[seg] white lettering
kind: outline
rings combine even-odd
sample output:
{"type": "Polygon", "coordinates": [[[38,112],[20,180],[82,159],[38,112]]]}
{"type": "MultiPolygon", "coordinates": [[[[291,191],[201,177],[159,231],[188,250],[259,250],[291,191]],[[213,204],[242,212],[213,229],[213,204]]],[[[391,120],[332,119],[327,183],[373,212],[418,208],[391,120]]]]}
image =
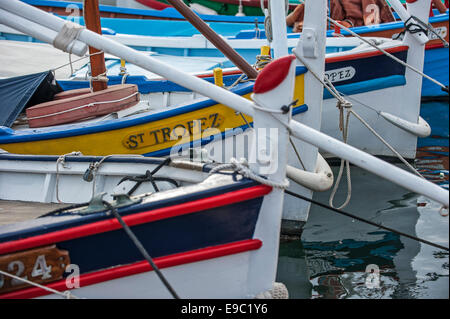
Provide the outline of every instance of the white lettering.
{"type": "Polygon", "coordinates": [[[31,274],[32,277],[35,277],[42,276],[42,280],[51,278],[51,266],[47,266],[45,258],[45,255],[39,255],[37,258],[31,274]]]}
{"type": "Polygon", "coordinates": [[[325,72],[325,76],[330,82],[334,83],[348,80],[352,79],[355,75],[356,71],[353,67],[349,66],[347,67],[338,69],[330,70],[325,72]]]}

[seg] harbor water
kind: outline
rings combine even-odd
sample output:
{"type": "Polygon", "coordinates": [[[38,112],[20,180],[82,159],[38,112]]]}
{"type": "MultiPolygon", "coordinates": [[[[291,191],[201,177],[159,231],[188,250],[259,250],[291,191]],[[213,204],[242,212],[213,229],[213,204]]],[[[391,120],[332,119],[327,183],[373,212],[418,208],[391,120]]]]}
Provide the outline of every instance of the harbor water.
{"type": "MultiPolygon", "coordinates": [[[[282,242],[280,248],[277,281],[286,284],[291,298],[312,299],[320,298],[329,299],[357,298],[374,299],[384,298],[433,299],[449,298],[449,253],[391,232],[369,225],[318,206],[312,205],[308,222],[306,223],[301,240],[282,242]]],[[[423,197],[397,186],[359,168],[351,166],[351,200],[343,210],[352,214],[414,236],[449,247],[449,227],[448,216],[441,216],[438,205],[423,197]]],[[[415,167],[425,178],[448,189],[449,151],[449,105],[447,100],[440,102],[422,102],[421,115],[432,127],[431,137],[419,139],[417,157],[415,167]]],[[[344,175],[334,200],[335,207],[341,206],[347,196],[347,181],[344,175]]],[[[328,205],[331,191],[316,193],[313,199],[328,205]]],[[[335,166],[332,170],[336,177],[340,166],[335,166]]]]}

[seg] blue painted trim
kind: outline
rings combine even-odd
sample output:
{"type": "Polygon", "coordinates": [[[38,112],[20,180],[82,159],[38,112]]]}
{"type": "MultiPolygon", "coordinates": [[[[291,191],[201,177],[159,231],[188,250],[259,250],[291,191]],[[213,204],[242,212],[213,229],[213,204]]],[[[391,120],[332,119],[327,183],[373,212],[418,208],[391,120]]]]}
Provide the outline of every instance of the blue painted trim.
{"type": "MultiPolygon", "coordinates": [[[[171,92],[175,91],[180,92],[190,92],[191,90],[185,88],[173,82],[166,80],[148,80],[144,75],[131,75],[126,78],[125,84],[136,84],[140,93],[143,94],[147,94],[157,92],[171,92]]],[[[89,81],[83,80],[57,80],[58,83],[64,91],[89,87],[89,81]]],[[[122,84],[122,76],[118,75],[108,75],[108,85],[122,84]]],[[[224,85],[227,86],[233,84],[242,74],[235,75],[223,76],[224,85]]],[[[214,77],[210,77],[208,78],[203,78],[206,82],[214,83],[214,77]]]]}
{"type": "MultiPolygon", "coordinates": [[[[395,75],[386,77],[374,79],[361,82],[348,84],[335,87],[340,92],[345,95],[352,95],[372,91],[388,88],[390,87],[401,86],[406,84],[406,78],[402,75],[395,75]]],[[[334,98],[325,88],[324,93],[324,99],[334,98]]]]}
{"type": "MultiPolygon", "coordinates": [[[[119,129],[125,128],[147,123],[152,122],[171,117],[209,107],[218,103],[210,99],[199,102],[143,116],[132,116],[128,118],[111,120],[93,124],[84,123],[63,125],[55,127],[49,127],[37,129],[29,129],[14,131],[14,134],[0,136],[0,143],[9,143],[24,142],[51,139],[90,134],[119,129]]],[[[232,92],[240,95],[244,95],[252,92],[253,87],[253,83],[248,82],[232,92]]]]}
{"type": "MultiPolygon", "coordinates": [[[[167,8],[163,10],[143,9],[135,9],[122,7],[118,7],[103,5],[99,6],[100,11],[106,12],[117,13],[132,14],[160,18],[185,19],[175,8],[167,8]]],[[[214,22],[245,23],[254,24],[256,18],[260,24],[264,24],[264,16],[245,16],[241,17],[222,15],[206,15],[196,13],[205,21],[214,22]]],[[[78,2],[42,0],[20,0],[31,5],[38,6],[38,5],[45,6],[50,6],[66,8],[68,5],[72,5],[82,8],[82,4],[78,2]]],[[[431,23],[448,20],[448,13],[441,14],[434,8],[434,16],[429,19],[431,23]]],[[[398,15],[394,13],[395,16],[398,20],[398,15]]],[[[365,31],[369,33],[374,31],[365,31]]],[[[370,28],[369,26],[364,28],[370,28]]]]}
{"type": "MultiPolygon", "coordinates": [[[[5,154],[0,154],[0,161],[27,161],[34,162],[38,161],[47,162],[56,162],[60,156],[48,155],[33,155],[19,154],[7,153],[5,154]]],[[[161,163],[166,159],[162,158],[158,158],[142,157],[142,158],[130,156],[131,157],[110,157],[105,159],[104,162],[115,163],[136,163],[153,164],[157,165],[161,163]]],[[[88,163],[100,161],[105,157],[101,156],[66,156],[65,159],[66,162],[73,162],[88,163]]]]}
{"type": "MultiPolygon", "coordinates": [[[[445,85],[449,86],[449,49],[444,47],[440,48],[436,48],[425,50],[425,56],[424,73],[428,75],[437,80],[445,85]]],[[[426,97],[447,96],[448,98],[448,93],[443,91],[440,86],[423,77],[422,86],[422,91],[421,93],[422,97],[426,97]]]]}
{"type": "MultiPolygon", "coordinates": [[[[360,35],[394,29],[400,28],[403,29],[404,25],[403,21],[396,21],[392,22],[384,23],[378,25],[370,26],[365,26],[355,27],[351,28],[352,31],[360,35]]],[[[436,23],[450,20],[449,19],[449,13],[435,15],[434,17],[430,17],[429,23],[436,23]]],[[[341,30],[341,35],[350,35],[352,34],[345,30],[341,30]]],[[[334,30],[327,31],[327,36],[332,36],[334,30]]]]}
{"type": "MultiPolygon", "coordinates": [[[[186,20],[175,8],[167,8],[162,10],[146,9],[137,9],[104,5],[99,5],[99,10],[105,12],[129,14],[139,15],[158,18],[168,18],[186,20]]],[[[257,19],[259,23],[264,23],[264,16],[243,16],[243,17],[219,15],[211,15],[199,14],[197,13],[202,20],[212,22],[223,22],[246,23],[254,23],[255,19],[257,19]]],[[[38,0],[20,0],[34,6],[50,6],[66,8],[67,5],[74,5],[81,9],[82,8],[82,4],[78,2],[62,1],[38,0]]]]}

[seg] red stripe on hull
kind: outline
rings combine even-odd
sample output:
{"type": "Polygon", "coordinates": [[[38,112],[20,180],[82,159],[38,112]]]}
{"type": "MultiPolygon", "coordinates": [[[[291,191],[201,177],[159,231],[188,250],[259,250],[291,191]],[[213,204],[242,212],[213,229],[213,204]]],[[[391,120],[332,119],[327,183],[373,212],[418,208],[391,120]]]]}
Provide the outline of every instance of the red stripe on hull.
{"type": "Polygon", "coordinates": [[[433,49],[444,48],[444,44],[441,42],[442,43],[432,44],[426,45],[425,48],[427,50],[433,49]]]}
{"type": "MultiPolygon", "coordinates": [[[[227,193],[194,201],[144,212],[122,217],[127,225],[132,226],[200,211],[214,208],[244,201],[264,196],[270,192],[272,188],[265,185],[259,185],[227,193]]],[[[0,254],[4,254],[60,242],[120,229],[122,227],[116,219],[109,219],[67,229],[23,239],[2,243],[0,245],[0,254]]]]}
{"type": "MultiPolygon", "coordinates": [[[[204,260],[211,259],[258,249],[262,246],[262,241],[257,239],[250,239],[237,242],[180,253],[154,259],[155,264],[161,269],[204,260]]],[[[107,281],[151,271],[153,270],[147,261],[142,261],[128,265],[115,267],[86,274],[80,276],[80,287],[85,287],[107,281]]],[[[0,295],[0,299],[19,299],[34,298],[51,294],[50,292],[37,287],[32,287],[0,295]]],[[[62,280],[46,285],[48,287],[62,292],[68,290],[65,280],[62,280]]]]}
{"type": "MultiPolygon", "coordinates": [[[[232,75],[241,75],[242,73],[242,71],[240,70],[233,70],[231,71],[225,71],[223,72],[223,76],[232,75]]],[[[209,73],[205,74],[201,74],[197,75],[197,77],[202,78],[212,77],[213,75],[212,73],[209,73]]]]}
{"type": "Polygon", "coordinates": [[[162,10],[166,8],[171,7],[170,5],[154,0],[135,0],[139,3],[153,9],[158,10],[162,10]]]}

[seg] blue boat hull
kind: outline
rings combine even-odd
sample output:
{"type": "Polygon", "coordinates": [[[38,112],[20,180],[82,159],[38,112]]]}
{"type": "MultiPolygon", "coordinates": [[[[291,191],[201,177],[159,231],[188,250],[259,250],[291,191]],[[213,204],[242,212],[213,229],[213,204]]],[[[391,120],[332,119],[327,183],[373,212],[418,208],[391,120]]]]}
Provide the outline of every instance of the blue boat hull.
{"type": "MultiPolygon", "coordinates": [[[[425,58],[424,73],[444,84],[448,86],[449,84],[449,49],[444,47],[440,48],[426,49],[425,58]]],[[[444,92],[441,88],[434,83],[429,80],[424,78],[422,86],[422,97],[431,97],[448,96],[448,93],[444,92]]]]}

